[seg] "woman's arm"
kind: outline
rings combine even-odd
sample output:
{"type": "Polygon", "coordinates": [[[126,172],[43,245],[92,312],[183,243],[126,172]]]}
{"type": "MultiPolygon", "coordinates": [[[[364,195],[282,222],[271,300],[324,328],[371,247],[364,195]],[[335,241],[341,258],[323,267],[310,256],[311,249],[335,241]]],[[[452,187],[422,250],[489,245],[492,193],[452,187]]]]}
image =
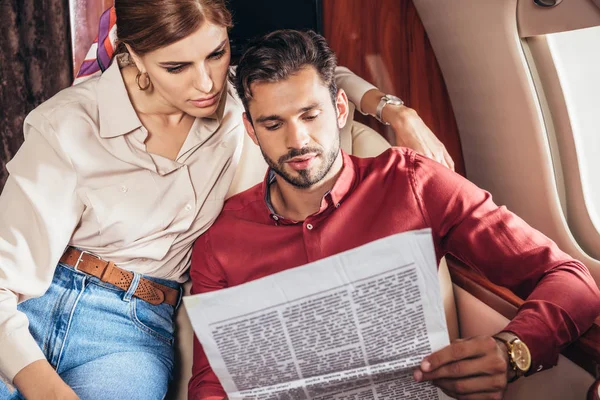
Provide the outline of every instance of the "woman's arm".
{"type": "MultiPolygon", "coordinates": [[[[46,358],[29,331],[27,317],[17,310],[17,304],[29,298],[41,296],[48,288],[52,280],[56,264],[62,254],[83,211],[83,205],[75,193],[77,178],[69,159],[62,151],[50,123],[35,111],[26,118],[24,130],[26,140],[14,158],[6,165],[10,174],[0,198],[0,373],[11,383],[19,372],[29,365],[46,358]]],[[[17,379],[15,383],[21,392],[27,393],[29,389],[28,379],[17,379]]],[[[44,383],[38,380],[37,384],[44,383]]]]}
{"type": "Polygon", "coordinates": [[[65,400],[75,400],[79,398],[74,391],[65,383],[51,366],[46,359],[36,361],[28,365],[17,374],[14,379],[14,383],[19,389],[21,393],[26,399],[65,400]]]}
{"type": "MultiPolygon", "coordinates": [[[[426,125],[414,110],[404,105],[400,106],[386,105],[383,110],[382,119],[391,125],[395,133],[396,145],[410,148],[454,170],[454,162],[441,142],[426,125]]],[[[354,103],[361,113],[375,115],[380,99],[386,94],[353,73],[347,67],[336,67],[336,85],[346,92],[350,101],[354,103]]]]}

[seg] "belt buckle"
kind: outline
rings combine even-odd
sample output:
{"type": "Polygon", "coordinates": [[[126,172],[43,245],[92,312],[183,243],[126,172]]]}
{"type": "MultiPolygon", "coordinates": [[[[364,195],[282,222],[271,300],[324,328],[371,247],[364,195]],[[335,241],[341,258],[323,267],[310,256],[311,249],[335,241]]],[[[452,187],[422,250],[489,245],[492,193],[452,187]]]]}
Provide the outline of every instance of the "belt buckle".
{"type": "Polygon", "coordinates": [[[74,266],[73,267],[74,270],[79,272],[83,272],[85,271],[80,271],[78,268],[79,263],[82,261],[82,256],[85,254],[87,254],[98,259],[101,259],[101,257],[100,257],[95,254],[84,250],[81,250],[77,249],[81,252],[80,253],[76,262],[74,266]]]}

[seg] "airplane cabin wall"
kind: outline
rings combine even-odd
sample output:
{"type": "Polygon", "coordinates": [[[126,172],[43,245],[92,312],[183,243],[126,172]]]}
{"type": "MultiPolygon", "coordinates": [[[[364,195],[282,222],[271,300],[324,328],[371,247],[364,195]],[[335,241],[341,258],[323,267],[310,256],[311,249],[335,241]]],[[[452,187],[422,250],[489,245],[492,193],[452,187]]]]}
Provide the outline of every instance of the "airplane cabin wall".
{"type": "MultiPolygon", "coordinates": [[[[338,58],[338,64],[347,67],[360,76],[376,85],[383,92],[393,94],[402,98],[407,106],[415,109],[427,125],[446,146],[455,163],[455,170],[464,176],[465,171],[460,139],[456,122],[444,80],[428,37],[412,0],[379,0],[375,1],[353,0],[323,0],[323,20],[324,34],[338,58]]],[[[392,129],[384,126],[371,117],[364,117],[357,113],[356,119],[382,133],[394,145],[392,129]]]]}
{"type": "MultiPolygon", "coordinates": [[[[520,0],[487,1],[471,0],[456,0],[448,3],[435,0],[413,0],[432,44],[443,74],[458,124],[467,176],[473,182],[492,193],[497,203],[504,204],[523,219],[555,241],[562,249],[588,266],[597,283],[600,283],[600,261],[587,254],[575,239],[568,225],[559,194],[561,188],[556,179],[550,141],[538,93],[519,32],[518,7],[520,0]]],[[[593,6],[588,9],[600,24],[600,11],[588,0],[570,0],[553,9],[542,10],[550,13],[559,12],[561,7],[574,11],[579,3],[588,2],[593,6]]],[[[521,11],[521,25],[525,20],[521,11]]]]}

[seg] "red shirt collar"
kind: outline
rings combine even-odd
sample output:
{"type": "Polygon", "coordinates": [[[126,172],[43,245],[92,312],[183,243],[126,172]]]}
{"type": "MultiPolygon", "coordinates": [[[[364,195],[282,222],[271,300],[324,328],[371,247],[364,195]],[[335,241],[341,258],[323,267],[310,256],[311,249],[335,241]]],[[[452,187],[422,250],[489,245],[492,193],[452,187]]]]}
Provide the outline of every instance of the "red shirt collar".
{"type": "MultiPolygon", "coordinates": [[[[343,164],[341,172],[332,189],[323,196],[320,209],[315,215],[323,214],[328,208],[332,210],[339,207],[346,196],[352,191],[356,177],[356,172],[355,165],[351,156],[340,149],[343,160],[343,164]]],[[[270,195],[269,188],[274,178],[274,173],[269,167],[262,184],[262,191],[265,202],[265,207],[270,216],[276,223],[291,224],[299,223],[297,221],[293,221],[275,213],[270,200],[270,195]]]]}

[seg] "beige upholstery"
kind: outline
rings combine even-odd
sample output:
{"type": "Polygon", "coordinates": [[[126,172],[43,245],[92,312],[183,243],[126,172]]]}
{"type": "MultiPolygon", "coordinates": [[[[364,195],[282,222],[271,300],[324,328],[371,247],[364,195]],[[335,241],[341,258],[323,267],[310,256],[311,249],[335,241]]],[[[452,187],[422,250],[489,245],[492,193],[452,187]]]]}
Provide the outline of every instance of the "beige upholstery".
{"type": "MultiPolygon", "coordinates": [[[[555,400],[585,399],[587,390],[593,383],[595,379],[587,372],[580,367],[561,355],[557,366],[510,384],[503,400],[528,400],[532,399],[555,400]]],[[[492,335],[504,328],[509,321],[499,313],[492,309],[469,293],[459,287],[455,286],[455,298],[461,330],[461,334],[465,337],[469,337],[481,335],[492,335]]]]}
{"type": "MultiPolygon", "coordinates": [[[[176,364],[177,368],[172,386],[167,399],[187,399],[187,385],[191,376],[193,337],[193,331],[183,305],[178,312],[177,323],[177,351],[176,364]]],[[[365,126],[350,119],[348,123],[341,133],[341,146],[347,152],[362,157],[376,156],[391,146],[380,134],[365,126]]],[[[258,183],[263,179],[267,166],[258,147],[246,135],[244,142],[239,165],[229,192],[229,196],[236,194],[258,183]]],[[[458,337],[458,324],[453,292],[449,274],[444,260],[440,265],[439,273],[442,289],[442,293],[450,337],[453,339],[458,337]]],[[[190,282],[185,285],[186,294],[189,294],[190,282]]],[[[351,107],[351,118],[355,108],[351,107]]]]}

